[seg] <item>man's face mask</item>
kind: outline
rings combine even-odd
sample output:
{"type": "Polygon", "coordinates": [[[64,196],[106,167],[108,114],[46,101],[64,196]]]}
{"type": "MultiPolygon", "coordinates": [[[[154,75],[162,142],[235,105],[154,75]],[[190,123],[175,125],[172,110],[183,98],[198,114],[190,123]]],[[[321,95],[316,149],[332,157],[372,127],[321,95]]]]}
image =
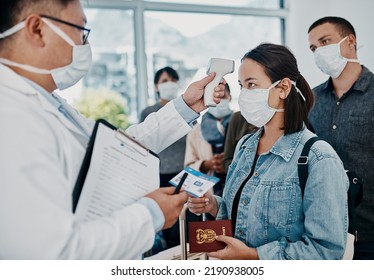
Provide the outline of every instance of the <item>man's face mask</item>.
{"type": "Polygon", "coordinates": [[[332,44],[325,46],[319,47],[315,50],[314,55],[315,62],[318,68],[324,73],[330,76],[335,79],[339,77],[346,66],[347,62],[352,62],[361,63],[355,59],[347,59],[341,55],[340,44],[349,37],[344,37],[340,42],[336,44],[332,44]]]}
{"type": "MultiPolygon", "coordinates": [[[[71,87],[84,77],[87,73],[91,65],[92,59],[92,54],[90,44],[76,45],[72,39],[63,31],[48,19],[42,17],[43,22],[46,24],[57,34],[72,47],[72,62],[68,65],[50,70],[37,68],[30,65],[22,64],[8,60],[9,59],[0,58],[0,63],[20,68],[33,73],[51,75],[58,89],[61,90],[71,87]]],[[[25,22],[21,22],[3,33],[0,33],[0,39],[7,37],[19,31],[25,27],[25,22]]]]}

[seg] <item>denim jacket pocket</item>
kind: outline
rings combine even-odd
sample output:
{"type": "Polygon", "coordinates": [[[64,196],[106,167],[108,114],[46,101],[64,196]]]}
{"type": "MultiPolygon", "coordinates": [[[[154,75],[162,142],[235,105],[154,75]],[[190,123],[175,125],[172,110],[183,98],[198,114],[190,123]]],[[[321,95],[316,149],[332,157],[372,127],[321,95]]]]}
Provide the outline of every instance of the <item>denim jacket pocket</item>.
{"type": "Polygon", "coordinates": [[[296,191],[299,189],[297,178],[285,181],[264,181],[258,186],[256,202],[256,218],[260,220],[265,225],[273,226],[278,228],[281,227],[286,227],[300,219],[301,197],[300,191],[296,191]]]}

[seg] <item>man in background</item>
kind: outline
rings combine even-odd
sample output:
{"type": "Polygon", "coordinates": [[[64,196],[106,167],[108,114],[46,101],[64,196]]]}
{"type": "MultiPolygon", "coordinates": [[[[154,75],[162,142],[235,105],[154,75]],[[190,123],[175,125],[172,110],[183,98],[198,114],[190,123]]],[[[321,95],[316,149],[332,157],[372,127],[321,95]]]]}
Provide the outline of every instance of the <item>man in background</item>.
{"type": "Polygon", "coordinates": [[[310,121],[317,135],[331,144],[342,160],[346,169],[355,172],[363,183],[363,201],[356,209],[357,226],[354,259],[374,259],[374,170],[373,166],[374,154],[374,76],[372,72],[360,63],[357,57],[357,47],[356,34],[352,25],[345,19],[338,17],[324,17],[313,23],[308,30],[310,48],[314,55],[316,65],[324,73],[330,76],[327,81],[313,89],[316,99],[316,103],[310,114],[310,121]]]}

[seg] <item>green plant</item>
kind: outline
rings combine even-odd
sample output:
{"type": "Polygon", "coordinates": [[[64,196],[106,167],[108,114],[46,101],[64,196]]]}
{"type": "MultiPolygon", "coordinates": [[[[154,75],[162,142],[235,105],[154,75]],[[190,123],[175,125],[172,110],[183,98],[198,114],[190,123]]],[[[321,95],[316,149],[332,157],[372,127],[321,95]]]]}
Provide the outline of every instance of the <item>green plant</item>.
{"type": "Polygon", "coordinates": [[[118,92],[112,91],[103,87],[98,89],[86,89],[82,95],[75,103],[75,107],[86,117],[93,120],[104,119],[112,124],[117,127],[123,128],[123,129],[127,128],[130,124],[127,117],[128,109],[127,105],[125,101],[118,92]]]}

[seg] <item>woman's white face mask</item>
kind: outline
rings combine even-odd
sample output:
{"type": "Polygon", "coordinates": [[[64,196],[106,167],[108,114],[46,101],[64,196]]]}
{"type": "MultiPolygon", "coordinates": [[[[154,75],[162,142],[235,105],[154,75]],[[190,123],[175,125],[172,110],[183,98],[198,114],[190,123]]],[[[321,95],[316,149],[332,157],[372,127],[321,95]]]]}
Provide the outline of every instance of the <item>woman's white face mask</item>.
{"type": "MultiPolygon", "coordinates": [[[[52,77],[58,89],[62,90],[71,87],[83,78],[87,73],[90,68],[92,61],[92,52],[89,44],[81,45],[76,45],[72,39],[63,31],[46,18],[41,19],[57,34],[70,45],[72,46],[72,62],[68,65],[50,70],[37,68],[30,65],[22,64],[8,60],[9,59],[0,58],[0,63],[20,68],[29,72],[40,74],[50,74],[52,77]]],[[[25,27],[25,22],[21,22],[8,30],[0,34],[0,38],[5,38],[17,32],[25,27]]]]}
{"type": "MultiPolygon", "coordinates": [[[[252,124],[258,127],[262,127],[270,121],[276,112],[284,112],[284,109],[279,109],[273,108],[269,106],[268,102],[270,91],[273,88],[281,82],[281,79],[272,84],[269,88],[265,89],[258,89],[260,88],[252,89],[248,89],[242,88],[238,101],[241,113],[248,123],[252,124]]],[[[294,86],[297,92],[300,96],[304,102],[306,102],[306,98],[297,86],[295,81],[291,81],[292,86],[294,86]]]]}
{"type": "Polygon", "coordinates": [[[271,89],[275,87],[280,81],[280,80],[272,84],[269,88],[265,89],[255,88],[257,89],[250,89],[242,88],[238,101],[241,113],[248,123],[255,125],[257,127],[261,127],[268,123],[276,112],[283,112],[285,109],[279,109],[271,108],[268,104],[269,93],[271,89]]]}

